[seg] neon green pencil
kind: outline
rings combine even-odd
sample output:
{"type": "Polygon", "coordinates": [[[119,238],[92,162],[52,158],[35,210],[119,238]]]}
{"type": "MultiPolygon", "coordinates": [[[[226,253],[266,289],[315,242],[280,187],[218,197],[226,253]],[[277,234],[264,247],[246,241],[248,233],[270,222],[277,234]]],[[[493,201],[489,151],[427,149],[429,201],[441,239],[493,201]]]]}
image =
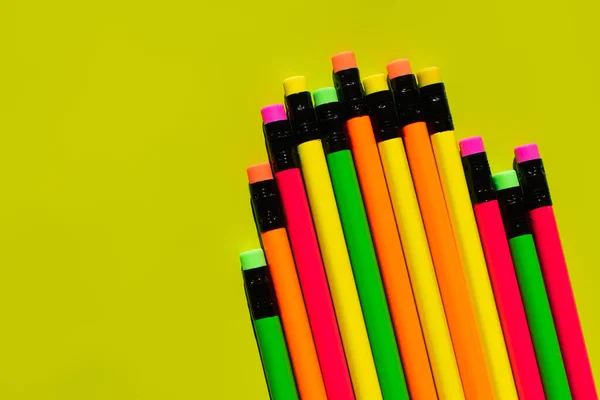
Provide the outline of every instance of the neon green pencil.
{"type": "Polygon", "coordinates": [[[380,273],[357,177],[352,156],[344,129],[345,123],[340,117],[338,99],[334,88],[323,88],[314,92],[315,105],[322,133],[325,137],[324,142],[327,162],[346,240],[361,304],[381,389],[384,398],[409,399],[408,391],[380,273]]]}
{"type": "Polygon", "coordinates": [[[269,391],[273,400],[298,400],[299,398],[284,336],[279,316],[277,302],[263,251],[259,248],[239,254],[241,262],[247,297],[254,326],[256,338],[262,360],[269,391]]]}
{"type": "Polygon", "coordinates": [[[493,174],[494,184],[497,192],[499,204],[520,289],[544,390],[547,400],[567,400],[572,398],[556,331],[539,261],[530,227],[527,218],[523,195],[517,176],[514,170],[493,174]]]}

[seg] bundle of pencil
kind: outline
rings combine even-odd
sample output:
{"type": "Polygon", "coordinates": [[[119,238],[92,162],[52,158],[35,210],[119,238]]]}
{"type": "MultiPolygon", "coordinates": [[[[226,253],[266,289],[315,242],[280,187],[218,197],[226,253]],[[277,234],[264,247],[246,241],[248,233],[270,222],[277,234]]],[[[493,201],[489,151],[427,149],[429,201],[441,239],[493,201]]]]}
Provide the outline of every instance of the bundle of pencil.
{"type": "Polygon", "coordinates": [[[535,143],[515,148],[514,170],[492,174],[481,136],[456,141],[446,90],[438,68],[427,68],[415,74],[407,59],[388,63],[387,72],[361,80],[354,53],[345,51],[332,57],[333,86],[309,92],[305,76],[294,76],[283,81],[285,103],[266,106],[261,111],[268,161],[247,168],[251,205],[262,247],[240,254],[249,309],[271,399],[420,399],[469,400],[566,399],[589,400],[598,398],[561,243],[543,163],[535,143]]]}

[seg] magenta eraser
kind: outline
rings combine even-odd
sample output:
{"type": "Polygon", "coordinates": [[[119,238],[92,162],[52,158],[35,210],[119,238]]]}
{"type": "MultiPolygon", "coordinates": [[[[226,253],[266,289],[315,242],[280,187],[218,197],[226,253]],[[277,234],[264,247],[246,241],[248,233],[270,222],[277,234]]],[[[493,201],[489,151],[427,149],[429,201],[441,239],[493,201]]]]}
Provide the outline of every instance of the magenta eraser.
{"type": "Polygon", "coordinates": [[[266,106],[261,109],[261,113],[263,124],[266,124],[277,121],[286,120],[287,118],[285,108],[282,104],[274,104],[272,105],[266,106]]]}
{"type": "Polygon", "coordinates": [[[516,147],[514,150],[515,158],[517,163],[520,163],[532,160],[541,158],[537,145],[538,144],[532,143],[534,144],[529,144],[516,147]]]}
{"type": "Polygon", "coordinates": [[[461,156],[465,157],[474,154],[485,152],[485,149],[483,143],[482,137],[478,136],[467,138],[459,141],[459,145],[461,154],[461,156]]]}

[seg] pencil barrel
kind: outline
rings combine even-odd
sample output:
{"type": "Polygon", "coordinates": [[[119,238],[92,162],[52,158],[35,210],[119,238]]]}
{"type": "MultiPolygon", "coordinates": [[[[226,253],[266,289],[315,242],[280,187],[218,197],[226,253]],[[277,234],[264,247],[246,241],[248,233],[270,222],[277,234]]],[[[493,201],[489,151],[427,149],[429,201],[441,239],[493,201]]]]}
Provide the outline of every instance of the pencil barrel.
{"type": "Polygon", "coordinates": [[[461,265],[447,211],[427,128],[423,121],[405,126],[403,132],[407,155],[420,207],[446,315],[465,394],[468,399],[493,399],[490,375],[484,358],[475,316],[474,306],[468,290],[466,279],[461,265]]]}
{"type": "Polygon", "coordinates": [[[403,143],[400,137],[380,142],[378,146],[400,234],[421,323],[439,399],[460,399],[465,397],[439,290],[428,244],[403,143]]]}
{"type": "Polygon", "coordinates": [[[353,154],[363,197],[388,301],[408,385],[411,397],[420,398],[435,398],[436,394],[435,386],[411,285],[387,187],[383,170],[369,116],[363,116],[348,120],[347,125],[353,154]]]}
{"type": "Polygon", "coordinates": [[[571,395],[566,373],[549,302],[533,238],[530,234],[526,234],[509,239],[510,248],[521,291],[523,302],[527,315],[529,327],[537,358],[547,400],[570,399],[571,395]]]}
{"type": "Polygon", "coordinates": [[[598,399],[598,394],[596,389],[573,291],[567,265],[553,208],[551,196],[543,162],[536,144],[529,144],[515,148],[515,167],[523,192],[524,202],[526,206],[548,296],[572,394],[575,399],[598,399]]]}
{"type": "Polygon", "coordinates": [[[320,139],[301,143],[298,149],[305,184],[329,284],[356,398],[368,400],[381,400],[382,396],[359,299],[342,227],[327,165],[320,139]]]}
{"type": "Polygon", "coordinates": [[[473,297],[478,325],[481,333],[484,354],[492,379],[495,396],[500,400],[516,400],[518,397],[504,338],[481,244],[466,182],[462,166],[462,162],[453,130],[434,134],[430,137],[440,178],[462,266],[466,275],[470,293],[473,297]]]}
{"type": "Polygon", "coordinates": [[[532,226],[533,235],[551,308],[560,346],[572,393],[574,399],[594,399],[598,398],[584,337],[571,284],[570,279],[555,217],[551,206],[545,206],[531,211],[529,215],[532,226]]]}
{"type": "Polygon", "coordinates": [[[285,228],[281,228],[261,233],[263,248],[274,284],[282,319],[286,339],[300,394],[303,398],[307,396],[312,399],[327,399],[326,393],[310,326],[287,234],[285,228]]]}
{"type": "Polygon", "coordinates": [[[295,168],[276,173],[275,176],[281,196],[283,207],[286,217],[288,234],[294,257],[306,307],[322,372],[329,400],[354,399],[352,387],[338,327],[315,231],[305,190],[300,170],[295,168]]]}
{"type": "Polygon", "coordinates": [[[349,149],[332,153],[327,156],[328,165],[349,253],[353,268],[354,274],[379,380],[384,398],[409,399],[408,392],[384,290],[368,223],[352,157],[349,149]]]}
{"type": "Polygon", "coordinates": [[[255,330],[257,339],[263,362],[263,366],[268,384],[269,390],[272,400],[294,400],[299,399],[289,358],[286,343],[280,321],[279,317],[270,317],[255,321],[255,330]]]}
{"type": "Polygon", "coordinates": [[[520,399],[545,400],[543,387],[520,290],[503,224],[497,200],[474,204],[474,210],[492,284],[505,339],[518,392],[520,399]]]}

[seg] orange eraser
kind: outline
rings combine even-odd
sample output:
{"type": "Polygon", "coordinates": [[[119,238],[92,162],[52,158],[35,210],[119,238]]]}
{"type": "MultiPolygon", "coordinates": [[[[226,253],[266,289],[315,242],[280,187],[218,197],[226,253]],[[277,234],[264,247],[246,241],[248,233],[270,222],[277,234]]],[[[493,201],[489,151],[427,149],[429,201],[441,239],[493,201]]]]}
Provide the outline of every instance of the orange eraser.
{"type": "Polygon", "coordinates": [[[271,169],[270,163],[266,162],[261,163],[253,165],[247,168],[247,172],[249,184],[252,184],[257,182],[266,180],[273,179],[273,175],[271,169]]]}
{"type": "Polygon", "coordinates": [[[353,68],[357,68],[356,58],[354,52],[350,51],[339,53],[333,56],[332,59],[333,70],[335,74],[340,71],[353,68]]]}
{"type": "Polygon", "coordinates": [[[408,75],[412,75],[412,69],[409,60],[405,59],[398,59],[387,64],[388,79],[393,79],[400,76],[408,75]]]}

